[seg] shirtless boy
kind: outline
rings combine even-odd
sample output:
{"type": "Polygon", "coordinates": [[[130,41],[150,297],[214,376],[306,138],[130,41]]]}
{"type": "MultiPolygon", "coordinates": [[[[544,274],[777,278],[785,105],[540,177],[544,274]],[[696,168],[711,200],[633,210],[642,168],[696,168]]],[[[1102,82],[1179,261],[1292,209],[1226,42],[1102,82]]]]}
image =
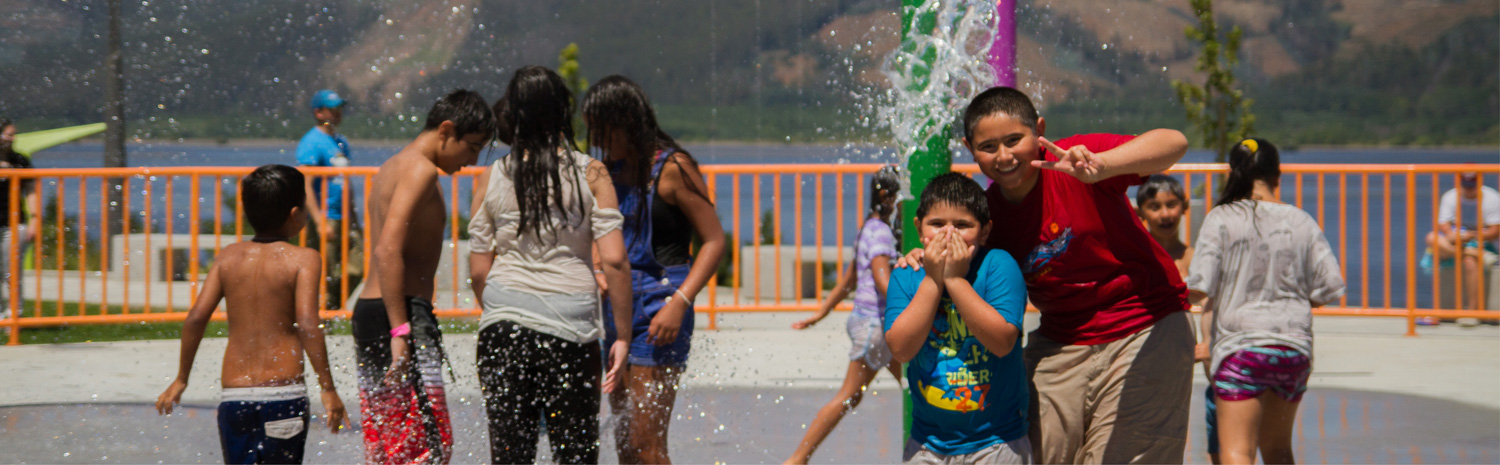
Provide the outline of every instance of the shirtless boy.
{"type": "Polygon", "coordinates": [[[330,431],[337,434],[345,418],[345,409],[332,381],[317,302],[321,259],[317,251],[288,244],[287,239],[300,231],[306,223],[304,177],[297,169],[282,165],[266,165],[257,169],[242,181],[240,192],[247,218],[258,233],[251,241],[228,245],[218,254],[195,304],[184,322],[179,370],[176,380],[159,396],[156,406],[160,414],[169,414],[187,387],[189,375],[208,321],[221,299],[225,300],[229,324],[229,336],[222,368],[222,400],[217,413],[225,463],[301,463],[307,434],[309,403],[303,378],[303,352],[311,361],[319,383],[330,431]]]}
{"type": "Polygon", "coordinates": [[[423,131],[409,144],[379,167],[369,197],[370,237],[374,246],[369,281],[354,308],[352,322],[356,346],[366,463],[447,463],[451,455],[452,436],[441,370],[444,359],[441,336],[433,311],[434,279],[441,251],[447,208],[439,188],[439,174],[452,174],[476,162],[480,151],[491,142],[496,121],[488,105],[478,93],[460,89],[443,96],[429,111],[423,131]]]}

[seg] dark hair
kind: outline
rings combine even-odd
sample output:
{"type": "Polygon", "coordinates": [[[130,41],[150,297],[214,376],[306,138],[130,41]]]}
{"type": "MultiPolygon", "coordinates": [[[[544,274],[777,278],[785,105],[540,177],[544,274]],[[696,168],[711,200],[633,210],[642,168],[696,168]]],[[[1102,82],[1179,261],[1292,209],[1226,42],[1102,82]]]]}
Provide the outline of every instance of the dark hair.
{"type": "Polygon", "coordinates": [[[921,195],[920,202],[915,215],[918,220],[924,218],[930,209],[939,204],[945,204],[963,208],[973,215],[981,224],[990,221],[988,203],[984,190],[976,181],[961,173],[950,172],[933,178],[923,190],[921,195]]]}
{"type": "Polygon", "coordinates": [[[874,212],[886,223],[891,223],[890,216],[894,209],[894,205],[887,205],[886,201],[899,195],[900,191],[899,168],[895,165],[886,165],[873,174],[870,183],[870,197],[869,210],[874,212]]]}
{"type": "Polygon", "coordinates": [[[513,144],[514,140],[514,128],[506,117],[508,105],[507,100],[502,97],[495,102],[492,112],[496,118],[496,140],[508,146],[513,144]]]}
{"type": "MultiPolygon", "coordinates": [[[[683,156],[672,158],[675,164],[680,158],[696,168],[696,160],[669,135],[660,128],[653,108],[644,90],[630,79],[620,75],[610,75],[601,79],[587,90],[582,101],[582,110],[588,129],[588,144],[592,147],[602,147],[616,130],[622,134],[630,152],[623,155],[624,169],[614,178],[615,182],[634,188],[643,195],[649,188],[653,158],[658,151],[670,150],[683,156]]],[[[684,184],[694,193],[707,199],[706,195],[698,190],[695,183],[689,182],[684,184]]],[[[636,215],[643,215],[646,202],[639,202],[636,215]]]]}
{"type": "Polygon", "coordinates": [[[1279,165],[1279,151],[1271,142],[1257,138],[1242,140],[1229,151],[1229,165],[1230,169],[1219,198],[1214,206],[1223,206],[1242,200],[1251,198],[1256,180],[1264,181],[1271,188],[1279,186],[1281,172],[1279,165]]]}
{"type": "Polygon", "coordinates": [[[445,121],[453,122],[455,129],[455,137],[462,138],[475,133],[492,133],[496,126],[496,118],[486,102],[478,93],[463,89],[456,89],[436,101],[428,112],[423,131],[435,130],[445,121]]]}
{"type": "Polygon", "coordinates": [[[1039,117],[1036,109],[1028,96],[1015,88],[1007,87],[992,87],[974,97],[966,108],[963,114],[963,123],[964,137],[969,137],[973,134],[974,128],[982,118],[998,113],[1003,113],[1017,119],[1035,134],[1039,117]]]}
{"type": "Polygon", "coordinates": [[[547,68],[535,65],[523,67],[515,72],[502,99],[505,103],[503,119],[509,123],[513,143],[511,154],[504,158],[504,168],[513,181],[520,216],[518,226],[519,232],[539,235],[544,231],[555,231],[551,221],[555,206],[565,221],[577,221],[585,217],[584,188],[574,168],[572,153],[577,151],[572,124],[573,112],[573,95],[559,74],[547,68]],[[563,176],[573,185],[576,197],[576,215],[560,208],[564,203],[563,176]]]}
{"type": "MultiPolygon", "coordinates": [[[[14,148],[14,143],[13,142],[8,142],[0,143],[0,156],[10,155],[14,148]]],[[[4,117],[0,117],[0,131],[4,131],[6,128],[14,125],[13,121],[4,117]]]]}
{"type": "Polygon", "coordinates": [[[1137,188],[1136,199],[1137,210],[1143,207],[1146,202],[1152,199],[1160,192],[1167,192],[1176,197],[1185,204],[1189,202],[1184,186],[1174,177],[1161,174],[1154,174],[1147,178],[1145,182],[1137,188]]]}
{"type": "Polygon", "coordinates": [[[289,166],[277,164],[260,166],[250,174],[242,179],[239,196],[242,202],[246,217],[256,231],[263,234],[274,232],[285,224],[293,207],[303,206],[306,199],[305,180],[304,175],[298,170],[289,166]]]}

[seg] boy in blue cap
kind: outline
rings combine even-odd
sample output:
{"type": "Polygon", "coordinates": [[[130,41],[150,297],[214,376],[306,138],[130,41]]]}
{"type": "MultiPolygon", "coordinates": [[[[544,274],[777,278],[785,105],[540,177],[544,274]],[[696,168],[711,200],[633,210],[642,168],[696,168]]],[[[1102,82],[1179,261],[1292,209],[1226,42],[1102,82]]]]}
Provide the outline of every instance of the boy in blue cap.
{"type": "MultiPolygon", "coordinates": [[[[349,276],[351,289],[358,284],[363,274],[363,261],[359,227],[356,220],[349,224],[349,247],[347,260],[342,247],[343,227],[343,177],[326,178],[308,175],[306,183],[306,209],[314,224],[313,237],[308,245],[327,251],[325,286],[327,290],[327,306],[334,309],[342,307],[342,276],[346,271],[349,276]],[[320,201],[325,194],[324,183],[327,183],[326,200],[320,201]]],[[[298,166],[333,167],[349,167],[350,151],[348,140],[336,130],[342,119],[342,108],[347,102],[333,90],[324,89],[315,93],[309,104],[318,124],[307,132],[299,142],[296,154],[298,166]]]]}

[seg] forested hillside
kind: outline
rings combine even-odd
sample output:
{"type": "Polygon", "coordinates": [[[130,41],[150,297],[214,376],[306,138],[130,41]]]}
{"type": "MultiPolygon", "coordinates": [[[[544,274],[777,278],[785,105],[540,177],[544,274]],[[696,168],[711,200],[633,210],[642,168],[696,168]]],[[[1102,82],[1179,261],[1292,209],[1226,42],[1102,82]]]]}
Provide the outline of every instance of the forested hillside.
{"type": "MultiPolygon", "coordinates": [[[[360,138],[405,138],[415,131],[428,101],[452,87],[468,87],[498,97],[512,70],[527,64],[555,65],[558,50],[577,42],[584,74],[592,80],[615,72],[633,77],[649,90],[670,129],[688,139],[827,142],[884,140],[878,130],[861,124],[867,98],[886,84],[878,65],[898,40],[897,0],[660,0],[638,1],[554,0],[327,0],[138,0],[126,2],[124,17],[129,127],[138,138],[293,138],[310,124],[304,100],[316,88],[335,87],[352,99],[345,132],[360,138]]],[[[1245,30],[1244,64],[1237,70],[1259,116],[1260,133],[1293,144],[1500,144],[1500,2],[1413,0],[1217,0],[1218,17],[1245,30]]],[[[1133,131],[1155,126],[1185,126],[1167,82],[1193,78],[1194,47],[1181,33],[1193,20],[1186,0],[1022,0],[1019,49],[1022,85],[1039,100],[1055,131],[1133,131]]],[[[99,120],[102,106],[101,72],[107,19],[104,0],[0,0],[0,113],[35,127],[99,120]]]]}

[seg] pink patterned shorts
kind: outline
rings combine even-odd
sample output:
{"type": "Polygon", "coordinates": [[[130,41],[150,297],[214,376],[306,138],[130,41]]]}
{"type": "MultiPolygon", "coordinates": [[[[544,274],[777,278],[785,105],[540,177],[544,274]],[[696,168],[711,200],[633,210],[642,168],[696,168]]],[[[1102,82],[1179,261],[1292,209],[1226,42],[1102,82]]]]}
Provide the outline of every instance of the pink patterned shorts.
{"type": "Polygon", "coordinates": [[[1268,390],[1289,402],[1299,402],[1306,389],[1311,370],[1310,359],[1307,355],[1290,347],[1277,345],[1262,347],[1253,347],[1236,352],[1223,360],[1214,375],[1213,389],[1217,398],[1227,401],[1236,401],[1254,398],[1268,390]]]}

